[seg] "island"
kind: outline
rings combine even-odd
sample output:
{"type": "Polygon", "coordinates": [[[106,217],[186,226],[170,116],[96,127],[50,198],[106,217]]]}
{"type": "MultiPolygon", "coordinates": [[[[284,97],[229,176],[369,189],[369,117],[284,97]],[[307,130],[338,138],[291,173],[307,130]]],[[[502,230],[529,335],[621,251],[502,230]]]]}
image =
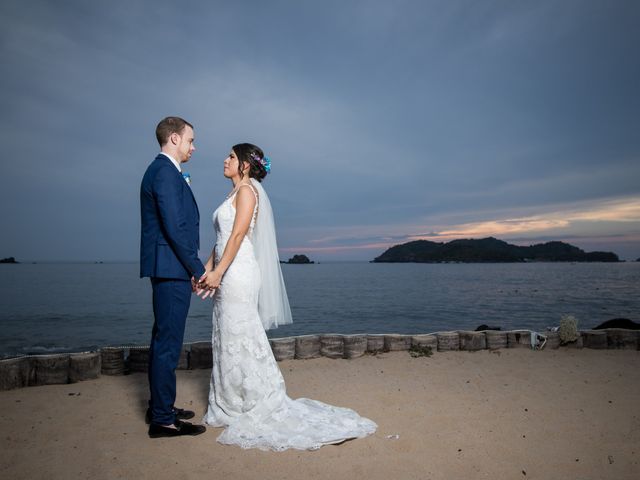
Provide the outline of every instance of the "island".
{"type": "Polygon", "coordinates": [[[0,263],[7,264],[16,264],[20,263],[16,261],[14,257],[9,257],[1,259],[0,258],[0,263]]]}
{"type": "Polygon", "coordinates": [[[285,262],[281,262],[281,263],[294,264],[314,264],[315,262],[310,260],[306,255],[297,254],[299,255],[295,255],[285,262]]]}
{"type": "Polygon", "coordinates": [[[381,255],[375,258],[372,263],[444,263],[453,262],[465,263],[545,262],[620,262],[618,256],[611,252],[586,252],[577,247],[561,241],[554,241],[528,246],[517,246],[492,237],[480,239],[466,239],[454,240],[446,243],[423,240],[414,241],[390,247],[381,255]]]}

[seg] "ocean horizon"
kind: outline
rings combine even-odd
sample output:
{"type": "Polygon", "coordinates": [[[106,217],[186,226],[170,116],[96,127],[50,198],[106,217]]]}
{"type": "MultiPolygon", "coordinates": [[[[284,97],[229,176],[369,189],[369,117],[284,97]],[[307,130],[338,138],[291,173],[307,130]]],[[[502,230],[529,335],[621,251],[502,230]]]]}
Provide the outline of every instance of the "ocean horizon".
{"type": "MultiPolygon", "coordinates": [[[[327,333],[426,333],[451,330],[473,330],[482,323],[507,329],[529,329],[540,332],[558,324],[561,316],[569,313],[577,318],[581,329],[588,329],[614,317],[640,321],[640,262],[600,263],[447,263],[427,264],[330,261],[307,265],[282,265],[295,323],[267,331],[269,337],[327,333]]],[[[87,350],[110,345],[144,345],[148,343],[153,320],[149,279],[138,279],[138,262],[92,261],[35,261],[0,265],[0,296],[3,308],[0,314],[0,356],[87,350]]],[[[185,333],[185,342],[209,340],[211,335],[211,302],[193,296],[185,333]]]]}

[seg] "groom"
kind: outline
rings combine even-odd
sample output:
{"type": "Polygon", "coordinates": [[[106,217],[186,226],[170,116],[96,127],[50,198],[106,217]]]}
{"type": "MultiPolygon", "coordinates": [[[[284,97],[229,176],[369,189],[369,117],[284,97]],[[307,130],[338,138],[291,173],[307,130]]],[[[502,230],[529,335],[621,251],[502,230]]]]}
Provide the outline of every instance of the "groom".
{"type": "Polygon", "coordinates": [[[155,321],[153,326],[149,356],[149,371],[150,399],[146,417],[150,424],[148,433],[151,438],[201,434],[206,430],[204,426],[182,421],[194,417],[194,412],[174,407],[176,388],[175,372],[181,351],[186,320],[192,292],[205,269],[198,257],[199,239],[199,211],[190,187],[181,172],[181,164],[189,160],[194,150],[194,134],[192,125],[178,117],[167,117],[160,122],[155,130],[161,151],[147,169],[142,180],[140,193],[141,213],[141,240],[140,277],[150,277],[153,291],[153,309],[155,321]]]}

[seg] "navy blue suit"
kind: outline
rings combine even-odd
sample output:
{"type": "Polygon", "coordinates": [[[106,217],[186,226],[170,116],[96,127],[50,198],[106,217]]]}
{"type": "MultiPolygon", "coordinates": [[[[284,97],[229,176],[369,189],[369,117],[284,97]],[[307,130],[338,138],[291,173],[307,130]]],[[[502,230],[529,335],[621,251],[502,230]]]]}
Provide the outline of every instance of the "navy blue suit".
{"type": "Polygon", "coordinates": [[[185,324],[192,293],[190,279],[194,277],[199,278],[204,272],[204,266],[198,257],[199,239],[199,211],[191,189],[169,158],[160,153],[147,169],[142,180],[140,193],[141,225],[140,277],[151,277],[153,292],[154,325],[152,332],[149,360],[150,405],[152,422],[162,426],[175,422],[174,404],[176,395],[176,380],[175,373],[183,341],[185,324]]]}

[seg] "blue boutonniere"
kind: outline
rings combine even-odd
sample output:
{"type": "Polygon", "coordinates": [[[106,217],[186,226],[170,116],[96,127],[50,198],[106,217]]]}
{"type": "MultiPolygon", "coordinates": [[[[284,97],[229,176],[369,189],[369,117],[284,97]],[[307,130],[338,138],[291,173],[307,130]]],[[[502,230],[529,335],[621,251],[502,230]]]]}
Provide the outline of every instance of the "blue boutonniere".
{"type": "Polygon", "coordinates": [[[191,177],[189,173],[187,172],[182,172],[182,175],[186,183],[190,186],[191,184],[191,177]]]}

